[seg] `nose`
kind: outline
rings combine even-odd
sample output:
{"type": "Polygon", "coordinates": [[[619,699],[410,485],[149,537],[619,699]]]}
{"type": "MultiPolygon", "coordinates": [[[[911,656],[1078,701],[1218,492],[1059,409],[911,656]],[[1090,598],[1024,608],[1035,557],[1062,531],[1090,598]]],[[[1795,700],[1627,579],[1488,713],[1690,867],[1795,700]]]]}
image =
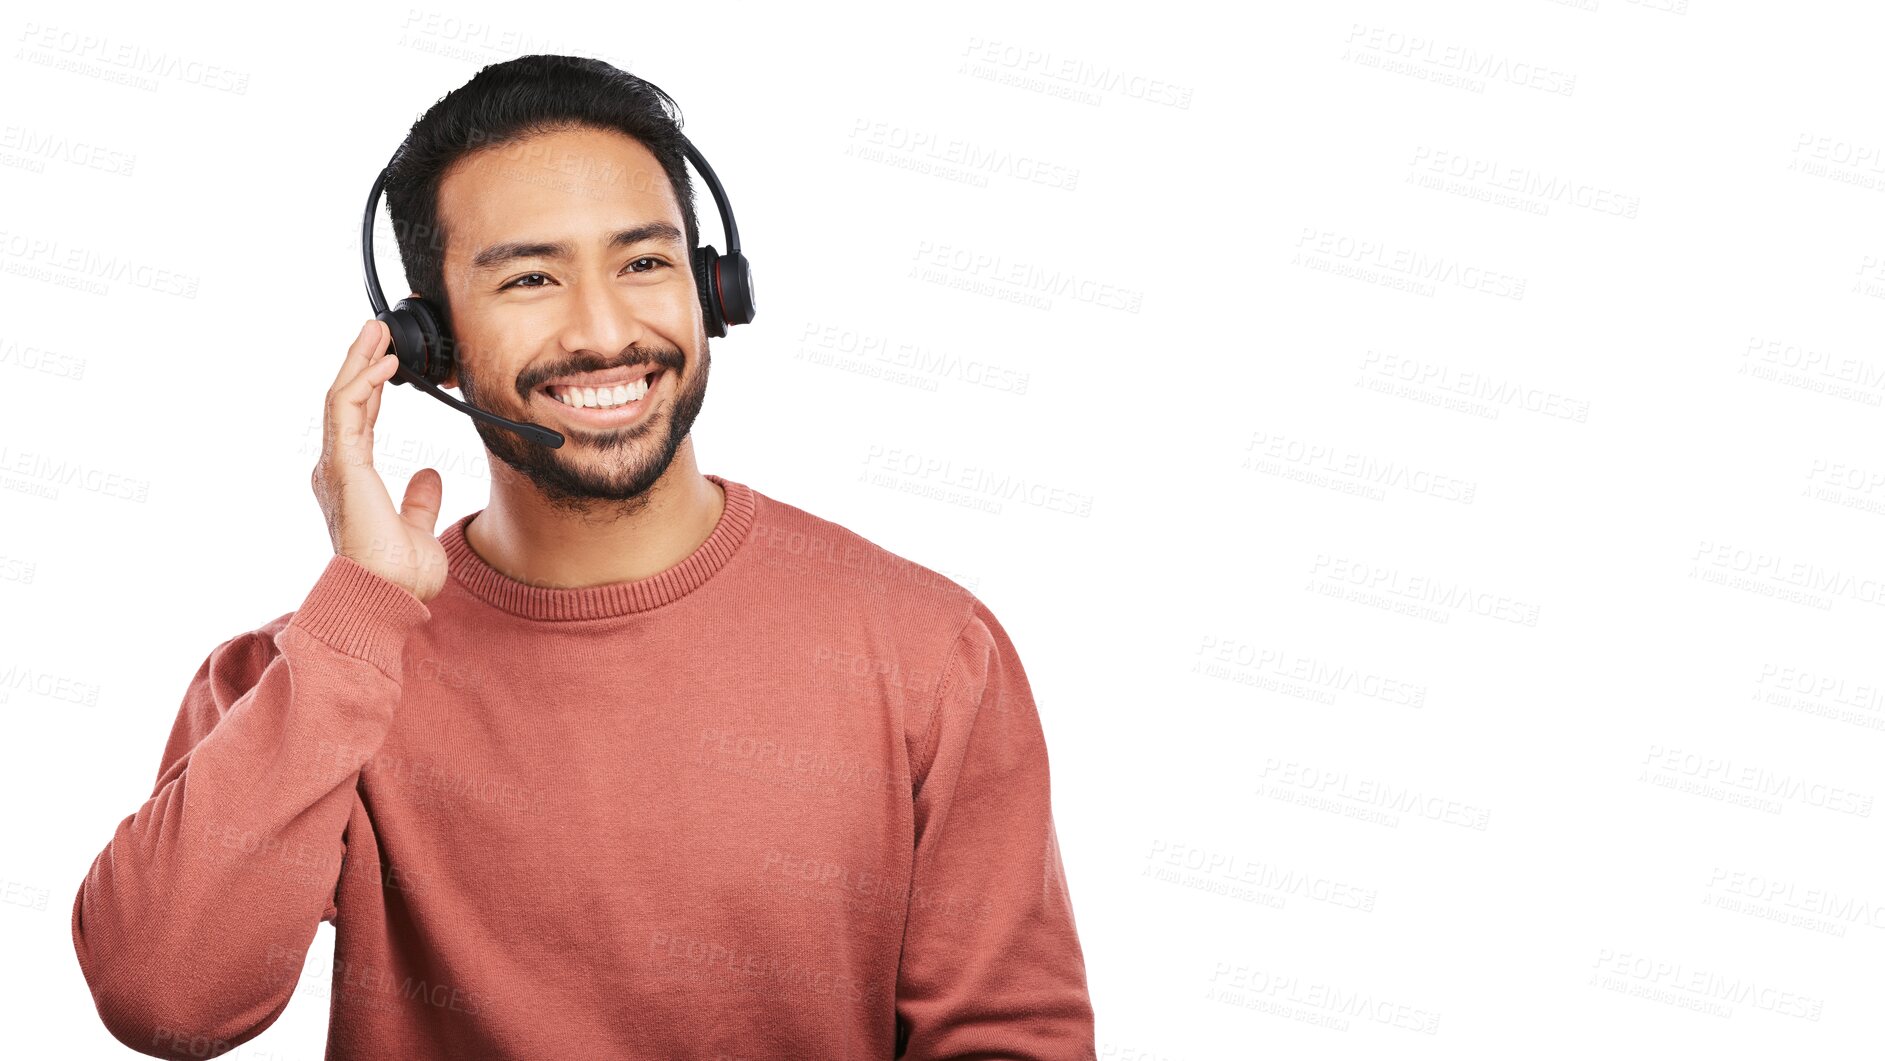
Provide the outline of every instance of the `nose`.
{"type": "Polygon", "coordinates": [[[569,300],[569,315],[563,326],[560,341],[562,348],[569,353],[591,353],[611,360],[634,344],[649,336],[650,331],[632,292],[625,291],[618,286],[604,283],[584,284],[575,299],[569,300]]]}

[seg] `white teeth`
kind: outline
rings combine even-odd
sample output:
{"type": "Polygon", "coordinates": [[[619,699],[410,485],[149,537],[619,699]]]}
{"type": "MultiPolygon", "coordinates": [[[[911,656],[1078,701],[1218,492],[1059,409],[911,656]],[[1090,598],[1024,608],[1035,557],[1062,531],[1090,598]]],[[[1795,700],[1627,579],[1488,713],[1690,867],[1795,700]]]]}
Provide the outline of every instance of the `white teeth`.
{"type": "Polygon", "coordinates": [[[635,382],[602,388],[556,386],[550,390],[552,397],[571,406],[593,408],[610,408],[638,400],[646,394],[650,377],[646,375],[635,382]]]}

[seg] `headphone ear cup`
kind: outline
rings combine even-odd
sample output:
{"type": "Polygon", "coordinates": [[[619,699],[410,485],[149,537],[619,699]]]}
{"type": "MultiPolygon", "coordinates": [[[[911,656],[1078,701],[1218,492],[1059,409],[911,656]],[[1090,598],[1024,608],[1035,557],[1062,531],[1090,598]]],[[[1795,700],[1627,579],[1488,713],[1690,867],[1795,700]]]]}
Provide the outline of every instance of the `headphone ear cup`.
{"type": "Polygon", "coordinates": [[[404,300],[410,307],[418,321],[426,346],[427,354],[426,379],[435,384],[442,384],[453,375],[456,368],[455,345],[439,313],[424,299],[415,297],[404,300]]]}
{"type": "Polygon", "coordinates": [[[376,314],[376,319],[388,326],[391,352],[398,358],[402,371],[391,377],[390,383],[405,385],[410,377],[422,376],[426,358],[426,348],[420,327],[404,301],[387,311],[376,314]]]}
{"type": "Polygon", "coordinates": [[[423,298],[401,299],[392,309],[377,317],[388,325],[394,352],[407,372],[428,382],[439,384],[450,376],[454,365],[451,344],[434,310],[423,298]]]}
{"type": "Polygon", "coordinates": [[[694,248],[692,256],[693,271],[700,300],[706,334],[711,337],[722,337],[726,334],[725,321],[721,311],[720,291],[715,281],[718,252],[711,245],[694,248]]]}
{"type": "Polygon", "coordinates": [[[741,252],[732,252],[719,258],[716,264],[717,285],[722,318],[726,326],[750,323],[756,314],[756,300],[750,266],[741,252]]]}

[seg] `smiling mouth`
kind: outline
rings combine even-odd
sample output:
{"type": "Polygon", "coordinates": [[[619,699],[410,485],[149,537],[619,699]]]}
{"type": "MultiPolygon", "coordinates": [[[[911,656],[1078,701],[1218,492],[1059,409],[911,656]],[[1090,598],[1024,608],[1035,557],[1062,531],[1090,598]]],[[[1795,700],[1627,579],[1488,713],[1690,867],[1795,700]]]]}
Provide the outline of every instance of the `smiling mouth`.
{"type": "Polygon", "coordinates": [[[611,412],[616,413],[632,413],[637,411],[643,400],[664,375],[666,370],[660,366],[640,366],[629,369],[618,369],[600,373],[588,373],[564,378],[544,385],[538,389],[553,400],[566,407],[587,413],[611,412]]]}

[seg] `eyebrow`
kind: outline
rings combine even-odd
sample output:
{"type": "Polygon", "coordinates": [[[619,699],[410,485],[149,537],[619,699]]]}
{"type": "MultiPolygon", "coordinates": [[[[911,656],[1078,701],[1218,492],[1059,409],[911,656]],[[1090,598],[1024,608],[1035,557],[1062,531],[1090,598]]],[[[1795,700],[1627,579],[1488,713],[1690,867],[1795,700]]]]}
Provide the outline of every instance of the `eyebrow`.
{"type": "MultiPolygon", "coordinates": [[[[546,242],[510,241],[491,245],[479,251],[472,259],[470,268],[472,273],[481,273],[518,260],[543,258],[558,261],[567,261],[575,255],[574,245],[568,241],[546,242]]],[[[612,250],[622,249],[647,241],[669,242],[678,246],[683,243],[682,232],[666,221],[653,221],[617,231],[608,236],[607,246],[612,250]]]]}

